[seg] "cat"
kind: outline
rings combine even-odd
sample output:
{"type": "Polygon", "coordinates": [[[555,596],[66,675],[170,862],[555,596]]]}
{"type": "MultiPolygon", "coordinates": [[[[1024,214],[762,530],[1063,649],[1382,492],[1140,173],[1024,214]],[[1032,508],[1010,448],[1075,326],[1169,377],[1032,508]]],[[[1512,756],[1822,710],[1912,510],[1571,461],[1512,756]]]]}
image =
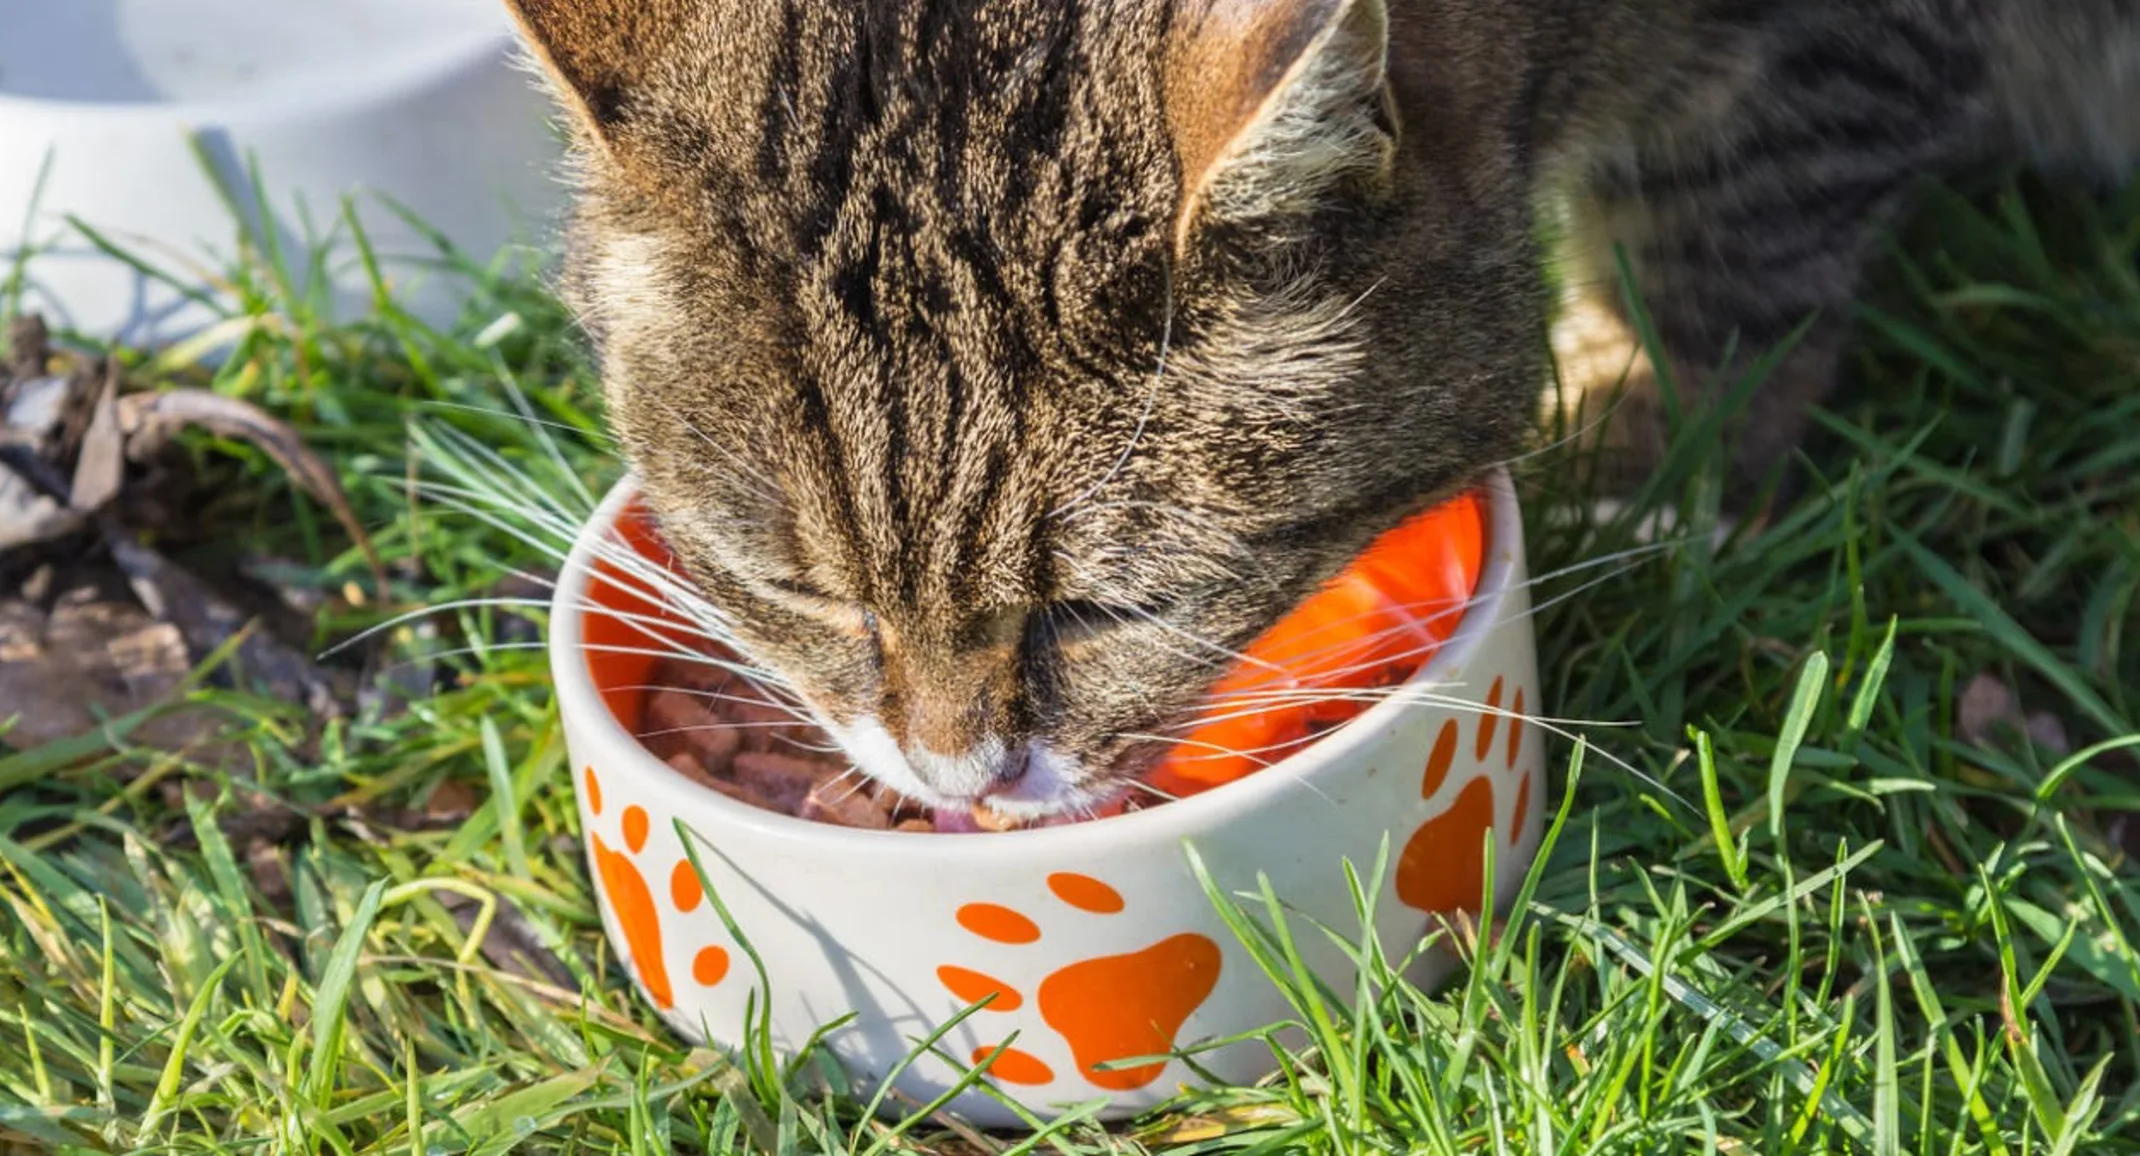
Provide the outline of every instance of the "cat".
{"type": "Polygon", "coordinates": [[[1739,433],[1733,477],[1748,487],[1770,476],[1835,375],[1841,319],[1877,235],[1921,173],[2013,152],[2102,175],[2128,169],[2140,140],[2140,0],[507,0],[571,127],[579,188],[561,287],[599,349],[609,421],[686,572],[752,657],[804,702],[866,773],[925,804],[1035,818],[1100,807],[1166,750],[1163,735],[1247,644],[1378,535],[1523,449],[1547,383],[1549,299],[1536,208],[1556,192],[1568,206],[1567,283],[1591,288],[1571,312],[1614,338],[1573,388],[1627,384],[1600,437],[1633,477],[1658,439],[1658,374],[1627,342],[1611,254],[1625,252],[1677,380],[1694,388],[1795,335],[1739,433]]]}

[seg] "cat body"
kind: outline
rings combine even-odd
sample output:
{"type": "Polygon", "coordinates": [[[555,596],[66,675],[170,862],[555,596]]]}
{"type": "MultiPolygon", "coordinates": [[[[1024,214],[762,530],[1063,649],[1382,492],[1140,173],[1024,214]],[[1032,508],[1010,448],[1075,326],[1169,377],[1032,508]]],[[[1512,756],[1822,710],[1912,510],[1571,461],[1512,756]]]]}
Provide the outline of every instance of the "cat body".
{"type": "Polygon", "coordinates": [[[1380,533],[1520,450],[1548,380],[1546,275],[1534,210],[1555,189],[1570,204],[1571,278],[1621,343],[1590,359],[1597,382],[1632,382],[1606,433],[1633,469],[1655,439],[1656,404],[1608,293],[1611,251],[1625,248],[1681,381],[1696,389],[1725,360],[1763,350],[1816,318],[1755,403],[1740,474],[1751,485],[1786,451],[1803,410],[1832,380],[1840,320],[1878,227],[1921,173],[2014,148],[2102,172],[2127,166],[2140,139],[2140,0],[509,0],[573,122],[583,194],[570,232],[565,290],[599,345],[610,419],[678,556],[736,642],[821,718],[863,769],[924,802],[1038,816],[1099,805],[1165,751],[1170,730],[1243,647],[1380,533]]]}

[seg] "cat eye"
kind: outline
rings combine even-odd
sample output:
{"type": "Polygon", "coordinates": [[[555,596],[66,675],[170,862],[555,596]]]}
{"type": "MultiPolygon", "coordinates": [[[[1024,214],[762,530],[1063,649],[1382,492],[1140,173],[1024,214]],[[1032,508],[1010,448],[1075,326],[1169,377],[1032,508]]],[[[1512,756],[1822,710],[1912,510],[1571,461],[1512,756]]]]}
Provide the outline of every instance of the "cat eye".
{"type": "Polygon", "coordinates": [[[1049,638],[1058,641],[1079,641],[1117,628],[1144,624],[1161,617],[1166,607],[1106,603],[1087,599],[1067,599],[1050,603],[1040,608],[1035,617],[1036,623],[1049,638]]]}
{"type": "Polygon", "coordinates": [[[804,616],[832,624],[846,633],[874,639],[879,634],[879,624],[875,612],[865,607],[839,599],[806,583],[790,580],[769,580],[764,584],[776,599],[804,616]]]}
{"type": "Polygon", "coordinates": [[[807,583],[793,580],[773,579],[765,581],[764,585],[783,600],[812,607],[826,607],[839,605],[839,601],[830,594],[807,583]]]}

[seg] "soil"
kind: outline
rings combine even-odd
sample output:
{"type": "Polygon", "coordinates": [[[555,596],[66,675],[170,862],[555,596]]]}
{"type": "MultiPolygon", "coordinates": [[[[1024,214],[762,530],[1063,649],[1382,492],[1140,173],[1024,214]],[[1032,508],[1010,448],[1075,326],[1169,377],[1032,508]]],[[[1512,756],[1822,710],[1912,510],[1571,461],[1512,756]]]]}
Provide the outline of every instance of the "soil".
{"type": "Polygon", "coordinates": [[[186,410],[203,391],[135,389],[115,362],[54,348],[40,319],[30,315],[11,324],[0,380],[0,721],[15,720],[0,742],[29,750],[129,721],[122,739],[138,747],[182,753],[205,764],[242,764],[244,752],[224,746],[215,736],[222,720],[211,710],[180,705],[195,665],[226,644],[236,646],[231,669],[244,671],[244,687],[302,705],[322,719],[345,713],[354,693],[355,670],[322,668],[307,656],[314,615],[298,612],[279,591],[236,572],[194,571],[175,559],[195,545],[227,540],[227,528],[210,524],[217,505],[171,435],[184,426],[214,423],[217,433],[254,439],[279,460],[290,458],[308,489],[333,478],[287,426],[243,403],[216,396],[207,411],[186,410]]]}

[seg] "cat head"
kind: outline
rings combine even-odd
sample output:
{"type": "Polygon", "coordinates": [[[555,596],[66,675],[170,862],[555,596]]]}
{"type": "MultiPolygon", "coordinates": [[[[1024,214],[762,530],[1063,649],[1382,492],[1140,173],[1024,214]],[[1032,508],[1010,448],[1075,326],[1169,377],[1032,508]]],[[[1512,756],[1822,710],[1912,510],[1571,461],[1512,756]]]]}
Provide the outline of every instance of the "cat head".
{"type": "Polygon", "coordinates": [[[569,238],[565,291],[599,345],[609,418],[679,559],[750,655],[803,697],[866,773],[938,807],[990,796],[999,811],[1034,816],[1093,806],[1164,754],[1168,733],[1244,647],[1382,532],[1512,452],[1527,426],[1539,380],[1537,274],[1513,129],[1517,76],[1454,84],[1448,72],[1481,68],[1424,16],[1413,39],[1394,38],[1381,0],[509,0],[571,123],[582,192],[569,238]]]}

